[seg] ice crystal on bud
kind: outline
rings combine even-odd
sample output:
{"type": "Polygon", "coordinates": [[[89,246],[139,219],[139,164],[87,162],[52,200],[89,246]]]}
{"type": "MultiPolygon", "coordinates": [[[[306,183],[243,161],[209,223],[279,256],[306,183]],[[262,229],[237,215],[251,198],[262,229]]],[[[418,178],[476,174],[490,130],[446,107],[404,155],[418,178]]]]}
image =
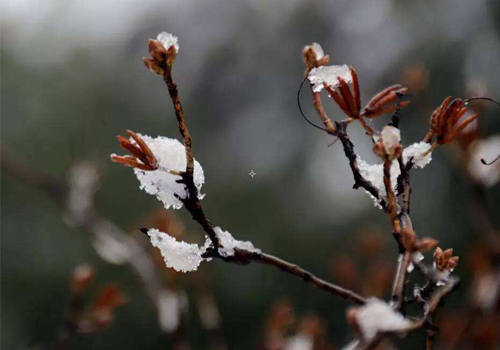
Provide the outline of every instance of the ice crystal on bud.
{"type": "MultiPolygon", "coordinates": [[[[139,135],[151,150],[158,162],[158,169],[153,171],[145,171],[137,168],[133,169],[136,176],[140,182],[140,188],[149,194],[155,195],[164,205],[166,209],[170,208],[179,209],[184,205],[180,199],[186,198],[187,192],[185,185],[177,182],[181,176],[171,174],[167,171],[185,171],[186,165],[186,159],[185,148],[178,140],[165,137],[161,137],[153,138],[146,135],[139,135]]],[[[200,190],[204,182],[204,174],[201,165],[195,160],[194,169],[194,185],[200,190]]],[[[199,198],[204,198],[200,193],[199,198]]]]}
{"type": "Polygon", "coordinates": [[[252,243],[248,241],[241,241],[234,239],[232,235],[228,231],[224,231],[219,227],[215,227],[214,230],[219,240],[220,245],[219,252],[221,256],[225,257],[234,256],[235,252],[235,249],[245,250],[251,252],[260,252],[260,250],[254,247],[252,243]]]}
{"type": "Polygon", "coordinates": [[[397,128],[391,126],[388,126],[384,127],[381,133],[381,138],[382,144],[384,147],[385,151],[387,154],[391,154],[393,149],[400,144],[401,137],[400,134],[400,130],[397,128]]]}
{"type": "Polygon", "coordinates": [[[153,246],[159,248],[167,267],[171,267],[180,272],[196,271],[203,259],[201,254],[205,251],[197,245],[178,241],[173,237],[156,229],[151,229],[147,231],[153,246]]]}
{"type": "Polygon", "coordinates": [[[157,39],[167,50],[172,46],[174,46],[176,54],[179,50],[178,38],[172,34],[166,32],[162,32],[158,34],[157,39]]]}
{"type": "Polygon", "coordinates": [[[403,315],[396,311],[386,303],[376,298],[369,298],[364,306],[357,309],[356,322],[364,339],[371,341],[379,332],[395,332],[403,330],[412,325],[412,322],[404,317],[403,315]]]}
{"type": "Polygon", "coordinates": [[[352,75],[350,70],[347,65],[341,65],[337,66],[323,66],[312,69],[308,76],[308,79],[313,86],[313,92],[321,92],[324,87],[323,84],[325,83],[330,86],[335,87],[339,86],[339,82],[338,78],[340,77],[348,83],[352,82],[352,75]]]}

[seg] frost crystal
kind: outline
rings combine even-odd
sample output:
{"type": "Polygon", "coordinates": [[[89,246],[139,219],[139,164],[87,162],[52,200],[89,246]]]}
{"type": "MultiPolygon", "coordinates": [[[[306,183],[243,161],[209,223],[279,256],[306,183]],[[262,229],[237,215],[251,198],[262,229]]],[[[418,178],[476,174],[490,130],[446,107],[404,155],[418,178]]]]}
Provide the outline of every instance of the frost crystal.
{"type": "MultiPolygon", "coordinates": [[[[154,171],[145,171],[140,169],[134,168],[134,172],[140,183],[140,188],[149,194],[155,195],[164,205],[167,210],[171,207],[175,209],[179,209],[184,205],[179,198],[186,198],[187,194],[185,186],[176,182],[181,177],[168,173],[168,170],[181,171],[185,171],[186,165],[186,159],[185,148],[178,140],[165,137],[161,137],[153,138],[146,135],[139,135],[146,143],[158,161],[159,168],[154,171]]],[[[203,170],[199,163],[195,160],[194,171],[194,185],[200,190],[205,180],[203,170]]],[[[202,199],[203,195],[199,192],[199,198],[202,199]]]]}
{"type": "Polygon", "coordinates": [[[176,54],[179,50],[178,38],[175,36],[169,33],[165,32],[162,32],[158,34],[157,39],[167,50],[172,46],[174,46],[176,54]]]}
{"type": "Polygon", "coordinates": [[[500,150],[500,135],[496,135],[487,139],[476,142],[472,146],[471,156],[468,163],[468,170],[472,179],[486,187],[493,187],[500,179],[500,160],[491,165],[485,165],[481,163],[481,159],[485,159],[487,161],[491,161],[498,157],[500,150]]]}
{"type": "MultiPolygon", "coordinates": [[[[377,164],[373,165],[366,162],[358,156],[357,158],[357,162],[361,175],[373,185],[379,192],[382,197],[386,197],[386,191],[383,179],[383,164],[377,164]]],[[[413,168],[422,168],[429,164],[432,158],[432,154],[430,153],[424,156],[422,155],[432,146],[424,142],[419,142],[411,145],[404,149],[402,155],[404,164],[406,164],[410,158],[413,158],[413,168]]],[[[397,185],[397,179],[400,174],[400,169],[397,161],[393,161],[390,169],[392,189],[395,189],[397,185]]],[[[374,204],[378,207],[380,207],[379,202],[367,192],[374,201],[374,204]]],[[[393,138],[395,135],[391,135],[393,138]]]]}
{"type": "Polygon", "coordinates": [[[313,86],[313,92],[321,92],[323,88],[323,82],[330,86],[335,87],[339,85],[338,77],[342,78],[348,83],[352,82],[352,76],[348,66],[346,65],[339,66],[323,66],[312,69],[308,76],[308,79],[313,86]]]}
{"type": "Polygon", "coordinates": [[[391,332],[403,330],[412,325],[411,321],[407,319],[401,314],[397,312],[386,303],[376,298],[369,298],[366,304],[358,309],[357,320],[363,338],[370,341],[380,332],[391,332]]]}
{"type": "Polygon", "coordinates": [[[226,257],[233,256],[235,252],[235,249],[245,250],[251,252],[260,252],[260,250],[254,247],[252,243],[248,241],[240,241],[233,238],[231,234],[227,231],[223,231],[220,227],[215,227],[214,230],[217,236],[222,247],[218,249],[221,256],[226,257]]]}
{"type": "Polygon", "coordinates": [[[205,251],[197,245],[178,241],[173,237],[156,229],[147,230],[153,246],[159,248],[167,267],[171,267],[178,271],[182,272],[195,271],[198,267],[203,259],[201,254],[205,251]]]}

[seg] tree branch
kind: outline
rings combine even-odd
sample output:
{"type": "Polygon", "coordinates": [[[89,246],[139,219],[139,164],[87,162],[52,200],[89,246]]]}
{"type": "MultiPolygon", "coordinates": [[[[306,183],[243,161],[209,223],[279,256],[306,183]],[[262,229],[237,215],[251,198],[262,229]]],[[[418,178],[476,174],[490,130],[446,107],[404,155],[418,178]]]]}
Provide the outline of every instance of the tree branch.
{"type": "MultiPolygon", "coordinates": [[[[171,72],[173,66],[166,66],[163,77],[168,89],[174,108],[179,128],[180,133],[183,139],[186,150],[186,159],[187,161],[186,172],[182,174],[182,178],[180,182],[186,185],[188,192],[188,196],[182,200],[186,208],[191,214],[193,219],[200,224],[210,239],[215,249],[211,250],[206,256],[223,259],[224,261],[242,264],[248,264],[251,260],[279,268],[281,270],[300,278],[306,282],[311,284],[320,289],[342,297],[357,304],[365,304],[365,299],[352,291],[346,289],[331,283],[327,282],[298,266],[268,254],[245,251],[236,249],[233,257],[221,257],[217,249],[220,247],[219,240],[211,222],[207,219],[198,196],[198,191],[194,183],[193,177],[194,163],[194,155],[192,145],[192,140],[188,128],[185,115],[182,108],[177,87],[173,80],[171,72]]],[[[366,184],[370,186],[376,191],[370,183],[366,184]]]]}

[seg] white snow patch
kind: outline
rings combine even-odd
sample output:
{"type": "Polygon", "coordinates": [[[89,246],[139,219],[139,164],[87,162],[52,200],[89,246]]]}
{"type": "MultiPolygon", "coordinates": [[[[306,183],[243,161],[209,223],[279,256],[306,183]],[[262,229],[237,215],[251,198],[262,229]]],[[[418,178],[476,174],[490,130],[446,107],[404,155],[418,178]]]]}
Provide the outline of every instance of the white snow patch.
{"type": "Polygon", "coordinates": [[[313,92],[321,92],[324,87],[323,84],[325,83],[330,86],[335,87],[339,85],[338,77],[342,78],[348,83],[352,82],[352,75],[348,66],[346,65],[341,65],[337,66],[336,65],[332,66],[323,66],[312,69],[308,75],[308,79],[313,86],[313,92]]]}
{"type": "Polygon", "coordinates": [[[179,51],[178,37],[177,37],[172,34],[166,32],[162,32],[158,34],[157,39],[167,50],[173,45],[177,54],[179,51]]]}
{"type": "Polygon", "coordinates": [[[431,144],[422,141],[422,142],[415,143],[407,147],[403,151],[403,160],[405,164],[407,163],[410,158],[414,158],[413,159],[414,168],[423,168],[431,162],[432,158],[432,152],[424,156],[424,153],[428,151],[431,147],[431,144]]]}
{"type": "Polygon", "coordinates": [[[260,250],[254,247],[252,243],[248,241],[240,241],[233,238],[231,234],[227,231],[223,231],[220,227],[215,227],[214,230],[217,236],[222,247],[219,248],[219,252],[221,256],[225,257],[234,256],[235,252],[235,249],[244,250],[251,252],[260,252],[260,250]]]}
{"type": "MultiPolygon", "coordinates": [[[[145,171],[140,169],[134,168],[134,172],[140,183],[140,188],[149,194],[155,195],[164,205],[166,209],[172,208],[176,209],[180,209],[183,205],[180,199],[175,197],[186,198],[187,191],[184,185],[176,182],[181,177],[168,173],[168,170],[181,171],[185,171],[186,165],[186,160],[185,147],[178,140],[160,136],[155,138],[145,135],[139,135],[151,150],[158,161],[159,168],[154,171],[145,171]]],[[[205,180],[203,170],[200,164],[195,159],[194,170],[194,183],[198,190],[200,190],[205,180]]],[[[205,196],[199,192],[199,198],[201,199],[205,196]]]]}
{"type": "Polygon", "coordinates": [[[392,332],[404,330],[412,325],[411,321],[407,319],[400,313],[396,311],[386,303],[379,299],[375,298],[369,298],[366,304],[358,309],[357,320],[363,338],[369,341],[373,340],[378,333],[383,332],[392,332]]]}
{"type": "MultiPolygon", "coordinates": [[[[387,196],[385,186],[383,180],[383,164],[375,164],[373,165],[368,163],[358,156],[357,159],[357,163],[361,174],[364,178],[372,183],[374,187],[378,190],[380,195],[385,198],[387,196]]],[[[413,157],[413,168],[422,168],[429,164],[432,158],[430,153],[424,157],[423,154],[432,146],[424,142],[420,142],[418,143],[414,143],[403,150],[403,161],[406,165],[409,159],[413,157]]],[[[391,165],[391,171],[390,169],[392,187],[395,191],[397,184],[397,179],[401,172],[398,162],[394,160],[391,165]]],[[[380,204],[372,195],[367,192],[374,201],[374,205],[380,208],[380,204]]]]}
{"type": "Polygon", "coordinates": [[[147,232],[151,240],[152,246],[159,248],[167,267],[171,267],[180,272],[196,271],[203,259],[202,256],[204,249],[195,244],[191,244],[184,242],[179,242],[173,237],[156,229],[151,229],[147,232]]]}

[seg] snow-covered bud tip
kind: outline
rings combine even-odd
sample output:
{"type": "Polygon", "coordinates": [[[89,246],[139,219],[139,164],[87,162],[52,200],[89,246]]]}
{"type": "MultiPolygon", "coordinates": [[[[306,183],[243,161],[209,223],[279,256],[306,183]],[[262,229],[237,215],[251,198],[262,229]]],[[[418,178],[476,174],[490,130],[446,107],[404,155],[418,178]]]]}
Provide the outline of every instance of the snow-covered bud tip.
{"type": "Polygon", "coordinates": [[[118,135],[117,138],[122,148],[130,152],[132,156],[118,156],[114,154],[111,155],[111,160],[114,162],[120,163],[125,166],[136,168],[146,171],[153,171],[158,169],[158,161],[144,140],[133,131],[127,130],[127,134],[131,137],[127,140],[125,137],[118,135]]]}
{"type": "Polygon", "coordinates": [[[394,127],[390,126],[385,126],[382,131],[380,139],[374,147],[374,153],[380,157],[385,159],[386,158],[393,159],[401,156],[403,149],[402,145],[400,143],[401,138],[400,135],[400,130],[394,127]]]}
{"type": "Polygon", "coordinates": [[[89,285],[93,279],[95,274],[94,270],[91,266],[86,264],[83,264],[76,267],[73,273],[71,284],[71,289],[73,293],[79,294],[83,292],[89,285]]]}
{"type": "Polygon", "coordinates": [[[305,65],[306,65],[307,69],[311,69],[316,67],[323,66],[329,63],[329,55],[325,55],[323,50],[320,44],[316,43],[312,43],[311,45],[307,45],[303,48],[302,53],[303,60],[305,65]]]}
{"type": "MultiPolygon", "coordinates": [[[[150,53],[152,57],[157,63],[162,70],[167,66],[171,66],[173,63],[178,53],[179,49],[178,38],[170,33],[162,32],[158,35],[156,40],[152,39],[148,39],[148,48],[150,53]]],[[[151,63],[145,62],[146,66],[153,72],[157,75],[159,70],[151,63]]]]}
{"type": "Polygon", "coordinates": [[[176,54],[179,52],[179,48],[178,39],[177,37],[169,33],[165,32],[162,32],[158,34],[157,39],[164,47],[167,51],[173,50],[176,54]]]}

